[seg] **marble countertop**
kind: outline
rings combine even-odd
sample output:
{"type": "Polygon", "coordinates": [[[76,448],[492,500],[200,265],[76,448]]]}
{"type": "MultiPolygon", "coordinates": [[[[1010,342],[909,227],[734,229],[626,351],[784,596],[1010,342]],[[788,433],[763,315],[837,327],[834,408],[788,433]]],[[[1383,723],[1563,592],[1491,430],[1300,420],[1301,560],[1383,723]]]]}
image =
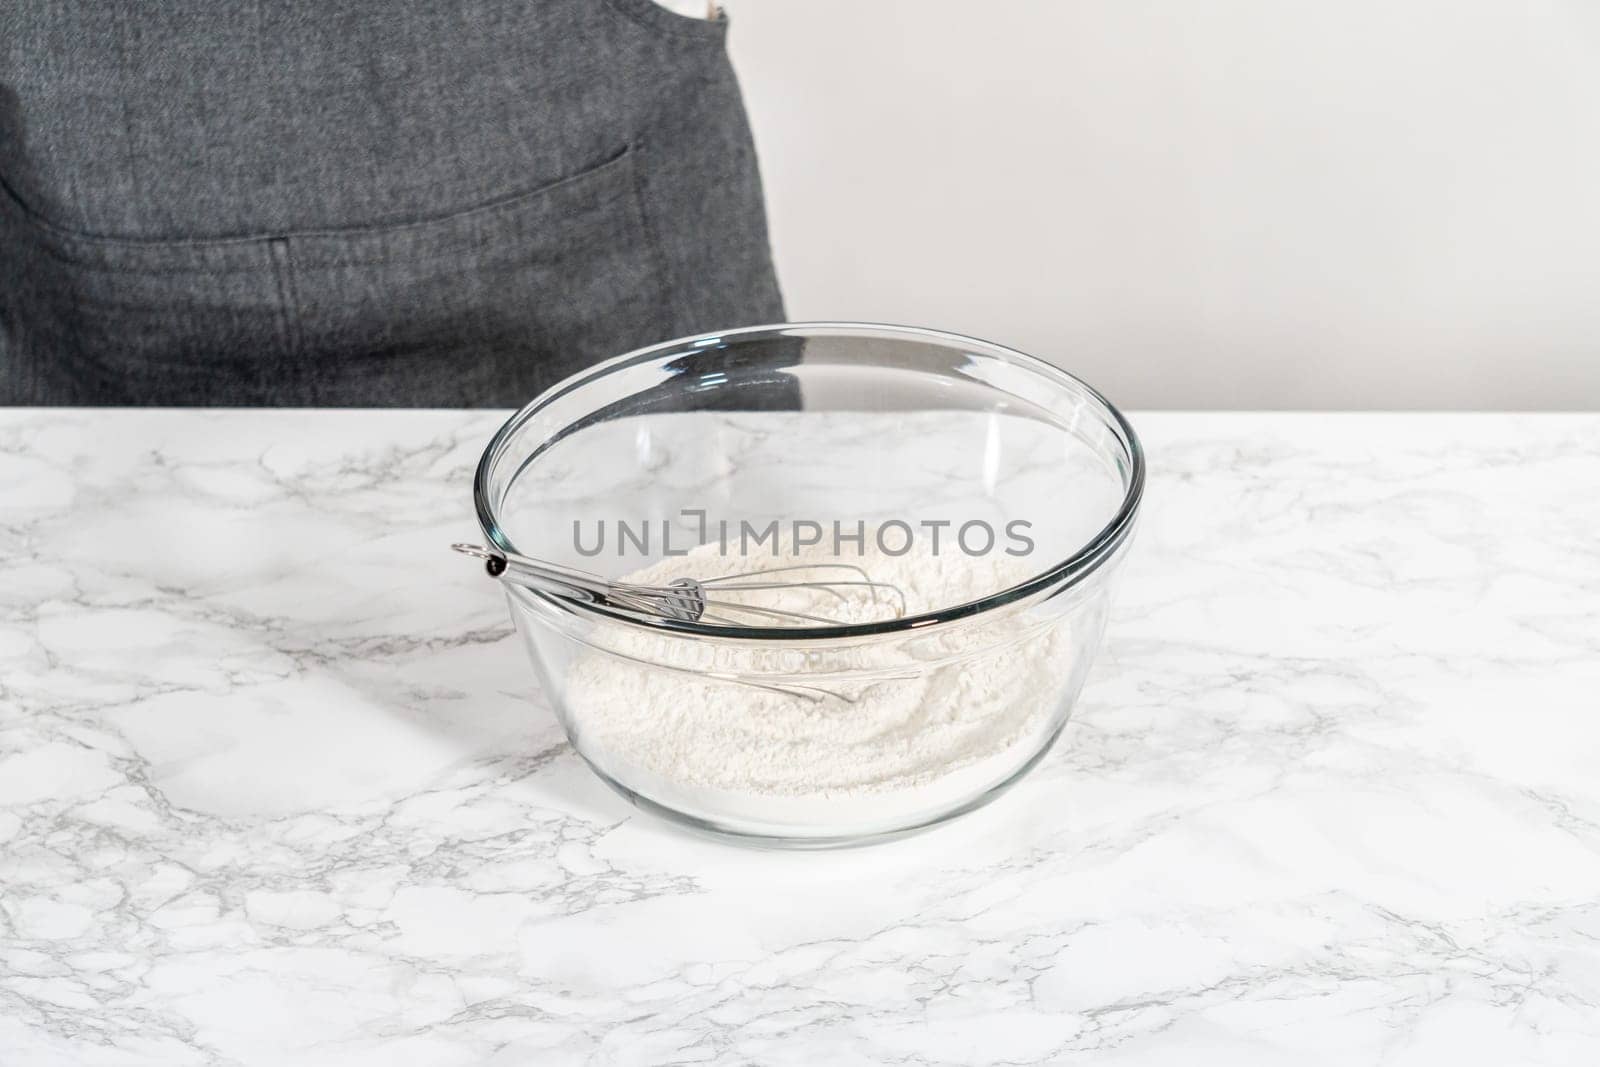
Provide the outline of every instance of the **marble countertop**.
{"type": "Polygon", "coordinates": [[[538,693],[496,591],[444,547],[472,537],[470,471],[499,415],[455,412],[0,411],[0,1064],[1022,1064],[1571,1064],[1600,1062],[1600,415],[1149,414],[1135,417],[1152,458],[1147,510],[1099,662],[1061,744],[1030,777],[988,809],[932,832],[873,848],[817,855],[751,851],[689,836],[630,808],[583,768],[538,693]]]}

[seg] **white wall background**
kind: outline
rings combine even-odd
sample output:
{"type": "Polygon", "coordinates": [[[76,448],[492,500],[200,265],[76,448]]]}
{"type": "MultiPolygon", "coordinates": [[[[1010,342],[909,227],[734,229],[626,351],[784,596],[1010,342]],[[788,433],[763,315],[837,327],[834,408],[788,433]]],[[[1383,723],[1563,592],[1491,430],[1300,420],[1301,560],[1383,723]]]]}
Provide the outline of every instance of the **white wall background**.
{"type": "Polygon", "coordinates": [[[1589,0],[789,0],[732,0],[731,50],[743,81],[766,177],[772,234],[792,318],[860,318],[945,327],[1016,345],[1069,367],[1128,407],[1462,408],[1600,408],[1600,4],[1589,0]]]}

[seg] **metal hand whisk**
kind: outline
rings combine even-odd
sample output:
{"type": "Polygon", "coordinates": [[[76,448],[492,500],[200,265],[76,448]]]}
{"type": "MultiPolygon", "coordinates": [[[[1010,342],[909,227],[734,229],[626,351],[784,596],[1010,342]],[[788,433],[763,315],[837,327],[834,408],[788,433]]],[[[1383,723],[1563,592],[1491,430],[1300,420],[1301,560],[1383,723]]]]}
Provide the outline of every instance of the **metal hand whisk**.
{"type": "Polygon", "coordinates": [[[792,589],[813,589],[847,604],[849,591],[867,593],[873,603],[886,602],[899,618],[907,613],[906,595],[897,585],[873,580],[862,567],[844,563],[798,563],[703,579],[681,577],[661,586],[612,581],[590,573],[483,546],[458,543],[451,546],[455,551],[484,560],[487,572],[495,578],[556,595],[588,601],[639,616],[685,622],[704,622],[731,626],[842,625],[849,620],[744,601],[741,596],[792,589]],[[851,577],[803,580],[803,573],[817,574],[847,572],[851,577]]]}

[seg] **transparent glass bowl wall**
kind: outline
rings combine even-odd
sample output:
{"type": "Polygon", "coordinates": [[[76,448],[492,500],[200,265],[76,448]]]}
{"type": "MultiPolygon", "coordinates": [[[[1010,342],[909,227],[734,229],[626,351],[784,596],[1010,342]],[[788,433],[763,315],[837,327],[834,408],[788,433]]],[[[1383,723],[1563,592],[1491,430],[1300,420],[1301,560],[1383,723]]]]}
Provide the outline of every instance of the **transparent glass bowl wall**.
{"type": "Polygon", "coordinates": [[[531,660],[576,749],[606,781],[640,805],[704,829],[787,845],[838,845],[921,827],[970,809],[1000,792],[1043,756],[1066,721],[1102,636],[1111,584],[1133,528],[1144,481],[1138,440],[1120,414],[1086,385],[1047,364],[999,346],[934,331],[856,324],[805,324],[754,328],[676,341],[613,360],[552,388],[511,419],[486,449],[474,489],[485,536],[500,547],[618,578],[662,557],[662,527],[678,552],[724,521],[759,529],[770,523],[907,523],[927,538],[926,520],[942,521],[947,552],[956,527],[977,519],[1000,534],[1021,529],[1033,544],[1016,583],[918,616],[877,624],[796,629],[741,629],[675,622],[648,625],[589,606],[508,587],[511,613],[531,660]],[[872,687],[920,686],[933,671],[980,670],[1026,641],[1051,641],[1055,654],[1049,680],[1023,693],[1029,727],[1007,750],[918,787],[869,796],[824,793],[775,797],[687,786],[596,744],[569,687],[576,664],[593,676],[597,659],[660,673],[656,692],[681,691],[691,701],[711,683],[741,694],[778,688],[829,693],[831,713],[843,714],[872,687]],[[652,532],[648,553],[634,541],[618,552],[617,522],[652,532]]]}

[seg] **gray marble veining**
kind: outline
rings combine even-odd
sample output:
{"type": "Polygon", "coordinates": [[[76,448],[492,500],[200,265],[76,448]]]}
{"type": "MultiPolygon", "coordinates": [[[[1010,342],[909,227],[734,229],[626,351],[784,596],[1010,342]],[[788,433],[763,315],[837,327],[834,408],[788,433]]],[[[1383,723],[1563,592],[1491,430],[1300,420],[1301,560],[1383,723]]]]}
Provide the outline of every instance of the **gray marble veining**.
{"type": "Polygon", "coordinates": [[[935,832],[871,849],[827,854],[756,853],[687,836],[632,810],[592,778],[566,745],[509,631],[499,593],[444,546],[471,537],[470,470],[499,416],[463,413],[15,411],[0,412],[0,1063],[7,1064],[1099,1064],[1580,1064],[1600,1056],[1600,416],[1153,414],[1138,418],[1154,472],[1143,525],[1100,661],[1059,748],[997,804],[935,832]]]}

